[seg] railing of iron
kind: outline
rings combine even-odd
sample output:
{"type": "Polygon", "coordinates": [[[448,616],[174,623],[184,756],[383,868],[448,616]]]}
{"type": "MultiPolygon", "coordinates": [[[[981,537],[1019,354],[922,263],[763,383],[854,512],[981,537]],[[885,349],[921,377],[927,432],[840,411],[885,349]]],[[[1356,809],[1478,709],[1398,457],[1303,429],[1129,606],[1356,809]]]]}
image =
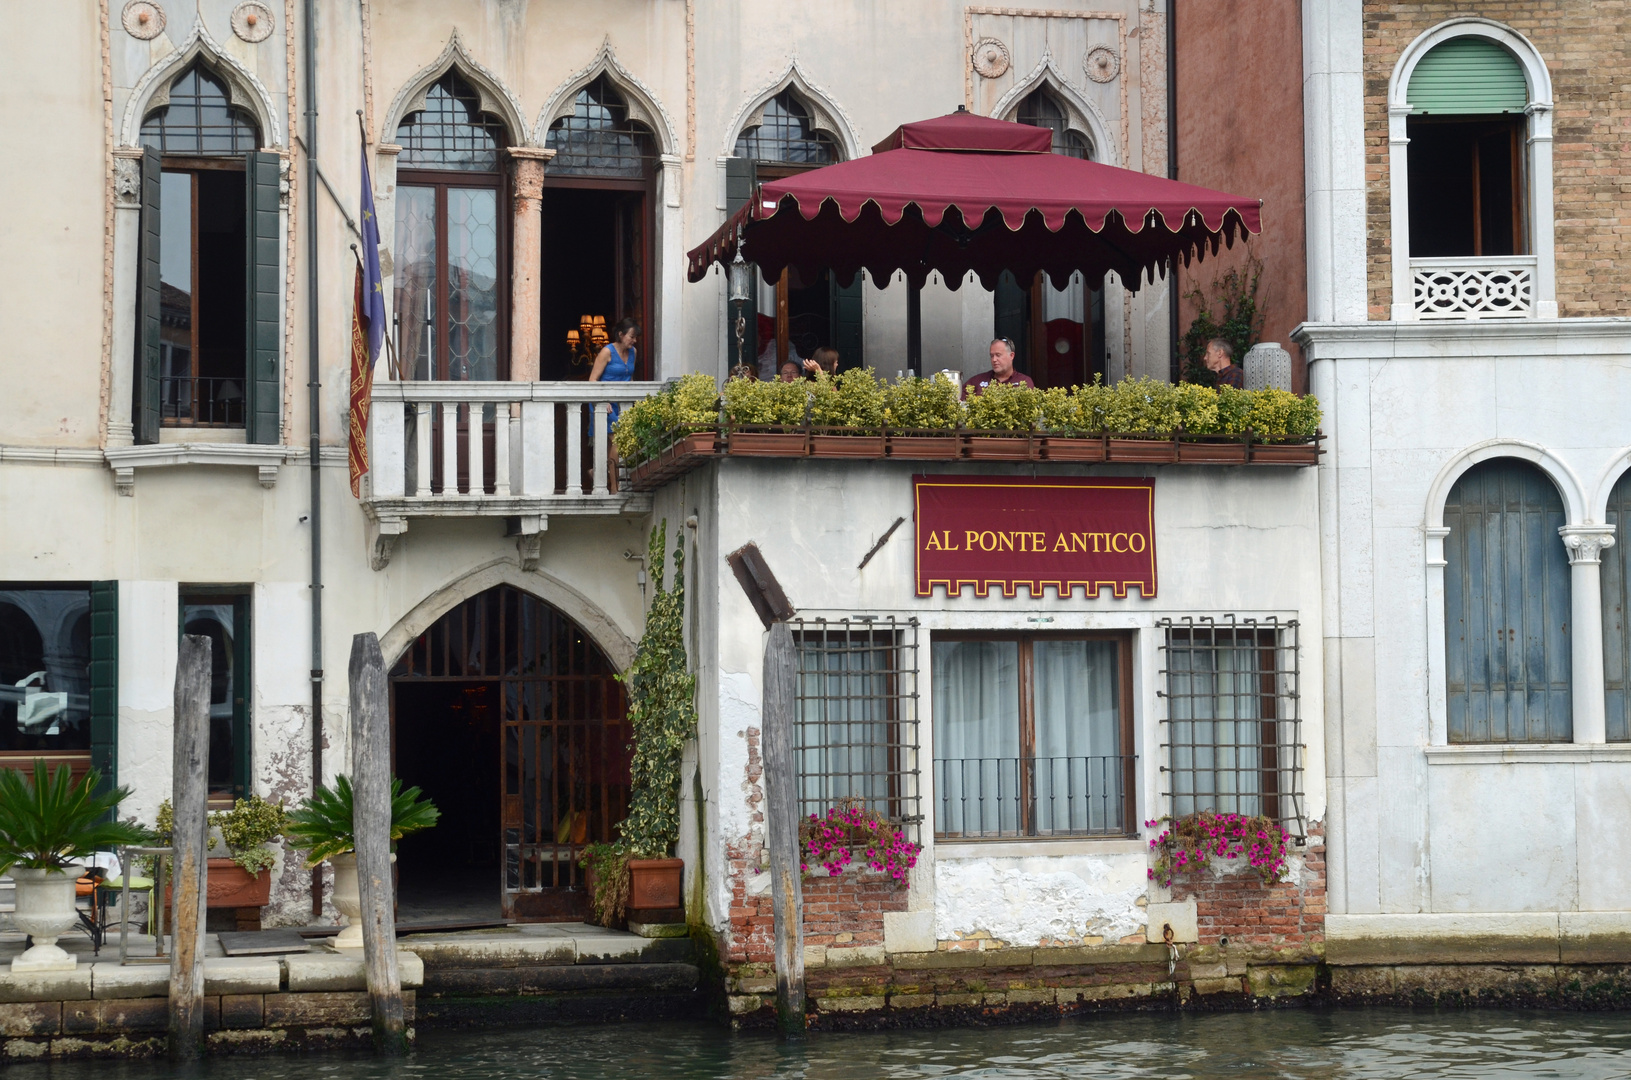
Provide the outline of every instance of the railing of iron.
{"type": "Polygon", "coordinates": [[[916,618],[854,616],[834,619],[804,618],[790,622],[797,648],[797,680],[795,694],[795,756],[800,816],[823,815],[832,807],[852,801],[897,823],[915,840],[922,820],[918,739],[918,624],[916,618]]]}
{"type": "Polygon", "coordinates": [[[1161,698],[1166,702],[1162,770],[1170,813],[1177,817],[1202,811],[1264,816],[1278,822],[1290,837],[1302,838],[1305,832],[1299,676],[1298,621],[1230,617],[1219,620],[1208,617],[1160,620],[1157,626],[1164,631],[1161,698]]]}
{"type": "Polygon", "coordinates": [[[245,426],[245,407],[244,380],[239,378],[173,375],[160,377],[160,402],[162,423],[173,426],[204,426],[240,428],[245,426]]]}
{"type": "Polygon", "coordinates": [[[1086,836],[1126,836],[1131,832],[1126,800],[1133,755],[1106,756],[935,758],[934,773],[937,810],[935,833],[939,839],[1086,836]]]}

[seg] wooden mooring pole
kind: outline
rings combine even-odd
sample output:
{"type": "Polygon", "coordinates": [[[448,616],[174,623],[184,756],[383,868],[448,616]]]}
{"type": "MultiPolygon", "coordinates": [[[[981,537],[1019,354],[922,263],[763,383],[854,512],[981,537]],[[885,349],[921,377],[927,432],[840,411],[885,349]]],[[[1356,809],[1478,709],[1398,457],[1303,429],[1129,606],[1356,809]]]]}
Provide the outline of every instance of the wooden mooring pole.
{"type": "Polygon", "coordinates": [[[172,888],[171,915],[172,942],[168,1010],[168,1041],[171,1058],[180,1061],[197,1060],[203,1051],[203,1005],[207,830],[207,777],[212,650],[210,637],[184,634],[179,645],[174,692],[172,888]]]}
{"type": "Polygon", "coordinates": [[[366,980],[371,1003],[375,1050],[390,1054],[406,1053],[408,1046],[404,1006],[396,951],[390,845],[391,817],[391,777],[387,686],[382,654],[375,633],[354,635],[349,665],[354,830],[366,980]]]}
{"type": "Polygon", "coordinates": [[[762,736],[767,821],[774,920],[778,1027],[784,1036],[800,1036],[806,1029],[801,872],[798,845],[798,804],[795,774],[793,725],[796,674],[794,644],[786,621],[771,623],[764,661],[762,736]]]}

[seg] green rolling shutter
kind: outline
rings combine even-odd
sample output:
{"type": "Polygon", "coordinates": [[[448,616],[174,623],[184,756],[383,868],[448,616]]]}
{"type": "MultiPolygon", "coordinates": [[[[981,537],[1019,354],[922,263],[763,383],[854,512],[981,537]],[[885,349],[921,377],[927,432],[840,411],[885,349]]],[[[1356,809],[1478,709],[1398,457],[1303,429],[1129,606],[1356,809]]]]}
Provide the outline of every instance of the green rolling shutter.
{"type": "Polygon", "coordinates": [[[90,606],[91,624],[89,681],[91,765],[101,773],[103,790],[111,790],[117,783],[118,677],[118,581],[93,582],[90,589],[90,606]]]}
{"type": "Polygon", "coordinates": [[[247,440],[252,443],[275,444],[280,441],[281,384],[279,378],[280,310],[280,256],[279,155],[254,150],[247,155],[245,195],[247,268],[245,305],[246,325],[246,414],[247,440]]]}
{"type": "Polygon", "coordinates": [[[133,436],[137,444],[158,443],[161,423],[160,348],[160,255],[161,159],[157,151],[149,146],[144,152],[140,169],[140,211],[139,264],[135,313],[135,390],[133,406],[133,436]]]}
{"type": "Polygon", "coordinates": [[[1407,99],[1414,113],[1441,115],[1476,115],[1524,112],[1528,104],[1528,87],[1521,65],[1509,51],[1489,39],[1469,36],[1454,38],[1432,49],[1418,63],[1411,76],[1407,91],[1407,99]]]}
{"type": "Polygon", "coordinates": [[[830,310],[831,344],[839,353],[838,365],[841,370],[861,366],[863,362],[863,317],[864,303],[863,288],[865,277],[864,272],[858,270],[849,285],[839,285],[837,275],[831,275],[830,310]]]}
{"type": "MultiPolygon", "coordinates": [[[[741,354],[738,355],[735,334],[733,305],[727,303],[727,336],[728,368],[743,362],[752,364],[758,355],[756,290],[750,289],[747,301],[741,305],[741,313],[745,319],[745,329],[741,354]]],[[[752,196],[755,183],[755,166],[752,159],[740,157],[726,158],[726,188],[727,216],[734,215],[752,196]]]]}

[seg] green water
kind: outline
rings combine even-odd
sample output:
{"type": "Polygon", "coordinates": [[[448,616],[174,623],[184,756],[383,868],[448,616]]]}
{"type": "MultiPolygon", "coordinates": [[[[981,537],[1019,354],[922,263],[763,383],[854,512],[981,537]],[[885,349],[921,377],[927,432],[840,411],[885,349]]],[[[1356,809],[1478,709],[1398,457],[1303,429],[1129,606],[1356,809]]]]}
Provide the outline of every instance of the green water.
{"type": "Polygon", "coordinates": [[[729,1034],[713,1026],[676,1024],[423,1032],[413,1056],[391,1064],[356,1054],[219,1058],[183,1071],[159,1062],[16,1065],[5,1069],[7,1080],[342,1080],[584,1080],[615,1077],[639,1080],[840,1080],[966,1077],[991,1078],[1274,1078],[1591,1078],[1631,1077],[1631,1014],[1497,1011],[1427,1012],[1392,1009],[1294,1010],[1190,1016],[1095,1016],[1033,1026],[815,1035],[800,1043],[779,1043],[771,1036],[729,1034]]]}

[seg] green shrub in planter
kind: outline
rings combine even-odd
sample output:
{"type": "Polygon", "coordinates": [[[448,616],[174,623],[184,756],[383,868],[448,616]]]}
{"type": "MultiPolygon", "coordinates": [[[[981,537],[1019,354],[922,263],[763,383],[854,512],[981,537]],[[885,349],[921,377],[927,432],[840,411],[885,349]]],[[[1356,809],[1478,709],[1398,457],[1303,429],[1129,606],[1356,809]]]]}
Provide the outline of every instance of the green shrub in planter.
{"type": "Polygon", "coordinates": [[[1294,413],[1302,418],[1302,399],[1286,391],[1275,389],[1266,389],[1253,392],[1248,424],[1258,439],[1277,440],[1286,438],[1291,433],[1289,429],[1294,413]]]}
{"type": "Polygon", "coordinates": [[[670,422],[679,433],[686,433],[713,428],[717,425],[720,393],[715,377],[706,373],[694,372],[681,377],[670,389],[672,393],[670,422]]]}
{"type": "Polygon", "coordinates": [[[1099,436],[1110,430],[1109,415],[1116,398],[1116,389],[1103,384],[1101,376],[1095,375],[1093,383],[1076,387],[1073,392],[1076,434],[1084,436],[1099,436]]]}
{"type": "Polygon", "coordinates": [[[1218,408],[1218,423],[1217,430],[1219,434],[1236,436],[1245,434],[1249,427],[1254,393],[1225,386],[1216,389],[1218,408]]]}
{"type": "Polygon", "coordinates": [[[1180,417],[1173,385],[1147,378],[1125,378],[1112,388],[1105,418],[1108,429],[1111,433],[1168,437],[1178,425],[1180,417]]]}
{"type": "Polygon", "coordinates": [[[1041,415],[1043,393],[1037,389],[1019,384],[1005,384],[992,382],[980,393],[969,397],[965,407],[968,427],[978,430],[1022,432],[1034,430],[1041,415]]]}
{"type": "Polygon", "coordinates": [[[871,368],[851,368],[834,377],[821,373],[812,387],[810,417],[812,425],[820,427],[849,427],[875,429],[883,424],[886,390],[871,368]]]}
{"type": "Polygon", "coordinates": [[[35,759],[32,780],[19,769],[0,769],[0,873],[15,867],[28,870],[60,870],[95,854],[121,845],[146,843],[153,834],[134,822],[111,820],[120,802],[130,794],[130,788],[121,787],[98,793],[101,776],[94,768],[74,783],[69,765],[63,764],[50,773],[44,760],[35,759]]]}
{"type": "Polygon", "coordinates": [[[727,421],[732,427],[759,426],[794,428],[802,426],[805,420],[808,389],[805,380],[790,382],[773,381],[769,382],[739,378],[728,380],[723,391],[723,406],[727,421]]]}
{"type": "Polygon", "coordinates": [[[1079,429],[1078,407],[1079,400],[1067,387],[1053,387],[1039,393],[1039,425],[1043,431],[1060,435],[1074,435],[1079,429]]]}
{"type": "Polygon", "coordinates": [[[612,431],[613,442],[623,463],[632,466],[656,456],[677,438],[689,433],[714,427],[717,422],[719,391],[713,376],[703,373],[690,373],[658,393],[624,408],[612,431]]]}
{"type": "MultiPolygon", "coordinates": [[[[348,776],[337,775],[334,789],[319,784],[314,793],[287,816],[284,833],[294,847],[308,851],[306,862],[309,868],[337,855],[355,852],[355,836],[353,822],[354,793],[348,776]]],[[[393,778],[391,784],[390,846],[394,852],[397,841],[403,837],[435,825],[441,814],[431,801],[421,798],[422,790],[416,786],[403,789],[401,778],[393,778]]]]}
{"type": "Polygon", "coordinates": [[[1211,388],[1192,383],[1180,383],[1172,388],[1173,399],[1178,415],[1178,421],[1185,434],[1201,436],[1216,434],[1219,430],[1219,409],[1217,392],[1211,388]]]}
{"type": "Polygon", "coordinates": [[[955,429],[964,417],[956,385],[943,373],[937,372],[931,380],[909,375],[889,387],[886,394],[885,419],[890,428],[906,430],[921,429],[955,429]]]}
{"type": "Polygon", "coordinates": [[[1312,393],[1296,399],[1296,403],[1289,410],[1286,434],[1290,437],[1309,437],[1317,434],[1322,420],[1322,412],[1317,398],[1312,393]]]}
{"type": "Polygon", "coordinates": [[[267,802],[253,793],[249,799],[236,799],[231,810],[219,811],[208,814],[209,825],[218,831],[235,864],[253,876],[258,877],[259,872],[275,865],[275,855],[269,844],[281,836],[287,824],[287,815],[282,805],[267,802]]]}

